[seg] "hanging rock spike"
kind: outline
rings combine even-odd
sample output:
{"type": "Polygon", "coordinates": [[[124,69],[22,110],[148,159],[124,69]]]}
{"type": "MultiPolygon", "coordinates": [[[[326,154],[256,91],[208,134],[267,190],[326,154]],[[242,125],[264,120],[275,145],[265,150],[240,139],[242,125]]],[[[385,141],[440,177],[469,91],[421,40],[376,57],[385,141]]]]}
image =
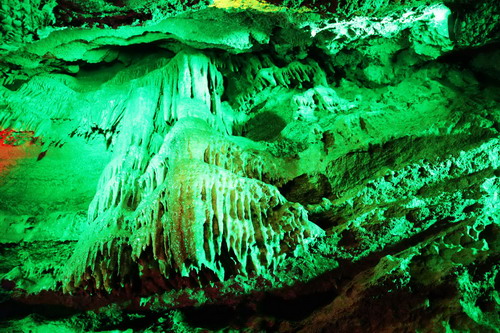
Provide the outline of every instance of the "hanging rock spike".
{"type": "MultiPolygon", "coordinates": [[[[308,221],[307,214],[301,205],[288,203],[275,187],[262,181],[279,182],[280,177],[274,163],[262,152],[252,152],[230,139],[231,125],[221,115],[222,78],[208,56],[189,51],[179,53],[165,65],[148,73],[129,90],[127,100],[119,107],[118,133],[114,142],[114,156],[103,172],[96,195],[89,209],[89,234],[80,241],[67,267],[66,281],[67,291],[77,287],[90,277],[94,278],[95,287],[109,289],[115,284],[124,283],[128,274],[120,270],[124,267],[137,264],[149,250],[165,278],[177,275],[188,276],[191,271],[210,270],[223,281],[228,272],[265,274],[278,267],[289,250],[305,246],[308,238],[322,235],[322,230],[308,221]]],[[[106,118],[109,123],[100,125],[107,129],[117,121],[116,107],[109,109],[111,116],[106,118]]]]}

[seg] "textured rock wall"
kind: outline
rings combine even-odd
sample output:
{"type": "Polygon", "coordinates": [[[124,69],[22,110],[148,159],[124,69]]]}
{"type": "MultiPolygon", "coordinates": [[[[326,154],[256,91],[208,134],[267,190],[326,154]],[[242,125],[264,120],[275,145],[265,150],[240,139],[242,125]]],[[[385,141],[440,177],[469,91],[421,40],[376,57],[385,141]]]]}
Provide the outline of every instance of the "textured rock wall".
{"type": "Polygon", "coordinates": [[[209,330],[336,332],[495,332],[500,327],[498,285],[499,240],[500,84],[498,80],[499,4],[489,0],[472,3],[461,1],[272,1],[155,1],[10,1],[1,7],[3,45],[0,50],[0,280],[0,327],[10,332],[36,330],[186,332],[209,330]]]}

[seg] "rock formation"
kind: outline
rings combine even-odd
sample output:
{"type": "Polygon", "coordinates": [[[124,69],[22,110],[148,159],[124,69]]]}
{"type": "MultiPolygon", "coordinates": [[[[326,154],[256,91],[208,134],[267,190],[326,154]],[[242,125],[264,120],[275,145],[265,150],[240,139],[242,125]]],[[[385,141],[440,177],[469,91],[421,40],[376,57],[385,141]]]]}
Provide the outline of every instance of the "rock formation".
{"type": "Polygon", "coordinates": [[[199,331],[362,332],[498,332],[499,323],[500,129],[500,5],[495,0],[405,1],[376,0],[306,1],[223,0],[205,1],[5,0],[0,7],[0,278],[0,329],[8,331],[80,331],[195,332],[199,331]]]}

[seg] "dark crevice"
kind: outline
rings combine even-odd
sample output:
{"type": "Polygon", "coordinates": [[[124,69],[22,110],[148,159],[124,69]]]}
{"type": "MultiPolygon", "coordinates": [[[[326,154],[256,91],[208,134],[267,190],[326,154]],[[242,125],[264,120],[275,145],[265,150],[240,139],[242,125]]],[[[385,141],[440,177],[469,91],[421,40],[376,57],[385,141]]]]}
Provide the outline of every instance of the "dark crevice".
{"type": "Polygon", "coordinates": [[[183,308],[182,311],[185,320],[190,326],[212,330],[219,330],[232,325],[241,326],[244,324],[245,320],[250,314],[249,309],[237,309],[233,307],[224,305],[206,305],[204,306],[187,308],[183,308]]]}
{"type": "Polygon", "coordinates": [[[50,320],[55,320],[67,318],[81,312],[82,311],[74,309],[61,305],[33,304],[29,304],[9,299],[0,304],[0,322],[10,320],[21,319],[29,315],[34,314],[38,315],[50,320]]]}
{"type": "Polygon", "coordinates": [[[327,198],[331,196],[331,187],[326,176],[322,174],[310,175],[305,174],[291,180],[285,184],[279,189],[281,193],[287,200],[300,203],[304,205],[313,204],[317,204],[321,202],[323,198],[327,198]]]}
{"type": "Polygon", "coordinates": [[[268,294],[262,301],[259,306],[259,311],[261,315],[292,321],[300,321],[306,318],[314,311],[332,302],[337,295],[335,289],[323,292],[306,294],[288,299],[280,295],[272,294],[268,294]]]}

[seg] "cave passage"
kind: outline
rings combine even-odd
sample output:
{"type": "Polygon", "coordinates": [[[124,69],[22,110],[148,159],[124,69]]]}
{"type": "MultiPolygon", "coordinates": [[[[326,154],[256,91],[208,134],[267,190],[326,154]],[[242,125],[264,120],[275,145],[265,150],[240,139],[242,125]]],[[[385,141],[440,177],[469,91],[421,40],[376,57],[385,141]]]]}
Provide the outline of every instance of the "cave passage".
{"type": "Polygon", "coordinates": [[[500,3],[495,0],[401,1],[379,0],[300,1],[230,0],[200,1],[4,0],[0,10],[0,330],[10,332],[46,331],[183,332],[497,332],[500,326],[499,273],[500,177],[500,3]]]}

